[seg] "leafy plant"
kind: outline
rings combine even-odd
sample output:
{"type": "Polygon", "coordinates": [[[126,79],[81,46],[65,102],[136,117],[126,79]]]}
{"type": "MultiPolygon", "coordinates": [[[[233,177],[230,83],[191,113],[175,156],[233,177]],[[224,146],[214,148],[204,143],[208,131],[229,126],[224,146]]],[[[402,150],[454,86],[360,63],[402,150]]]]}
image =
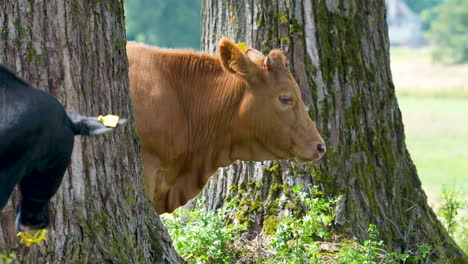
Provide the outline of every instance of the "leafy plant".
{"type": "Polygon", "coordinates": [[[450,235],[453,235],[457,227],[457,223],[455,220],[458,212],[462,207],[462,202],[459,197],[459,195],[452,190],[448,189],[444,186],[442,190],[442,194],[441,205],[439,209],[438,208],[438,213],[445,225],[450,235]]]}
{"type": "Polygon", "coordinates": [[[0,263],[3,264],[9,264],[13,262],[16,258],[15,254],[13,253],[6,254],[0,253],[0,263]]]}
{"type": "Polygon", "coordinates": [[[345,247],[339,254],[339,263],[348,264],[366,264],[389,263],[406,263],[407,260],[411,259],[413,263],[423,263],[429,254],[431,247],[426,244],[418,244],[414,250],[407,250],[402,253],[394,252],[388,252],[384,250],[384,244],[382,240],[378,240],[379,232],[377,228],[373,225],[370,225],[368,231],[369,235],[369,239],[364,241],[363,245],[356,244],[353,246],[345,247]]]}
{"type": "Polygon", "coordinates": [[[468,250],[468,222],[466,218],[462,217],[457,218],[461,210],[467,209],[468,205],[467,203],[461,194],[457,193],[451,189],[449,189],[445,186],[443,186],[442,191],[441,204],[437,211],[439,217],[449,233],[462,248],[466,253],[468,250]]]}
{"type": "Polygon", "coordinates": [[[275,233],[269,246],[276,252],[275,257],[266,263],[309,263],[309,261],[314,261],[311,263],[319,263],[319,251],[317,246],[314,241],[326,239],[331,235],[327,232],[333,219],[333,209],[332,205],[337,201],[333,199],[328,200],[321,198],[322,194],[317,188],[312,188],[312,196],[302,191],[303,186],[294,186],[292,190],[299,200],[305,207],[306,211],[304,215],[299,217],[294,216],[288,211],[280,220],[275,233]]]}
{"type": "Polygon", "coordinates": [[[351,240],[344,240],[340,243],[333,243],[330,228],[334,215],[334,206],[339,199],[326,199],[316,187],[311,189],[311,194],[302,191],[302,186],[291,187],[292,193],[287,202],[294,201],[297,206],[280,216],[272,216],[264,220],[271,227],[263,230],[264,237],[257,241],[264,241],[259,244],[248,245],[249,241],[240,238],[240,234],[247,229],[245,224],[238,227],[228,223],[228,216],[232,215],[234,208],[240,204],[237,196],[224,207],[215,212],[206,210],[202,206],[203,201],[198,201],[195,211],[179,209],[169,217],[163,217],[163,223],[167,226],[177,252],[189,263],[249,263],[280,264],[320,264],[324,263],[357,264],[398,263],[424,263],[432,248],[423,243],[401,253],[397,252],[387,252],[383,241],[379,239],[379,232],[376,226],[370,225],[368,230],[369,238],[361,244],[351,240]],[[333,244],[336,248],[330,251],[322,249],[324,244],[333,244]],[[291,213],[295,210],[299,212],[291,213]]]}
{"type": "Polygon", "coordinates": [[[182,208],[177,210],[169,217],[162,218],[163,223],[167,227],[173,241],[173,245],[177,251],[184,259],[190,263],[208,263],[212,264],[219,263],[232,263],[235,253],[230,247],[234,240],[242,230],[245,230],[245,226],[239,226],[229,225],[225,223],[226,216],[232,209],[232,203],[216,211],[208,211],[202,207],[201,199],[197,204],[195,211],[189,211],[182,208]]]}

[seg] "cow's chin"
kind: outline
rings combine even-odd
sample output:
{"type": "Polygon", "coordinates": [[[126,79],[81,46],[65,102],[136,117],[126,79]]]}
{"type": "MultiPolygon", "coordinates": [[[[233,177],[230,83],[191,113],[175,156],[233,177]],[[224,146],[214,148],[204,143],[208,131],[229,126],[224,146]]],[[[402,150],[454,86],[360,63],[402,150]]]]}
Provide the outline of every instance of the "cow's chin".
{"type": "Polygon", "coordinates": [[[304,165],[308,165],[306,164],[312,165],[314,162],[314,160],[306,160],[295,157],[292,159],[298,163],[304,165]]]}
{"type": "Polygon", "coordinates": [[[259,157],[252,158],[248,159],[241,159],[239,160],[246,161],[252,161],[259,162],[271,160],[289,160],[295,156],[291,155],[280,155],[276,153],[275,154],[271,153],[269,153],[259,157]]]}
{"type": "Polygon", "coordinates": [[[298,162],[302,164],[309,163],[311,163],[320,159],[321,157],[319,153],[317,152],[311,152],[307,153],[298,153],[294,155],[294,159],[298,162]]]}

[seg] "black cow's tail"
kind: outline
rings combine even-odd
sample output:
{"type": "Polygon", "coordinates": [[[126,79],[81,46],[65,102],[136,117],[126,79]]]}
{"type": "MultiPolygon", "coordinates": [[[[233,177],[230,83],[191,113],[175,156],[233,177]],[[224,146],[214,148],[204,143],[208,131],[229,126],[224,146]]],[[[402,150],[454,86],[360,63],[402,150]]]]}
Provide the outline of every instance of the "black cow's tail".
{"type": "MultiPolygon", "coordinates": [[[[98,135],[108,133],[112,131],[115,128],[106,126],[100,121],[98,117],[83,116],[67,110],[67,114],[71,124],[71,127],[75,135],[82,135],[87,136],[98,135]]],[[[116,125],[124,125],[127,121],[127,119],[119,119],[116,125]]]]}

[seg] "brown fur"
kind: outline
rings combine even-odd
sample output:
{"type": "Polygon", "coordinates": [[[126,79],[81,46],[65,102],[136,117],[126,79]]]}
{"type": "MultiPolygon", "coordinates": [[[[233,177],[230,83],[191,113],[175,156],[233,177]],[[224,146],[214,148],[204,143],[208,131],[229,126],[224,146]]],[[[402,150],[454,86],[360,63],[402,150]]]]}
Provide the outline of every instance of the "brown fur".
{"type": "Polygon", "coordinates": [[[237,160],[258,160],[298,158],[304,160],[314,160],[320,158],[323,153],[317,152],[317,145],[324,143],[306,111],[300,96],[299,88],[284,64],[285,58],[281,51],[275,50],[266,57],[254,49],[250,49],[244,54],[230,40],[222,39],[219,45],[219,58],[189,50],[182,51],[156,48],[133,42],[127,44],[131,93],[134,108],[138,134],[142,144],[143,166],[143,178],[158,213],[171,212],[198,194],[202,189],[211,175],[220,167],[226,166],[237,160]],[[289,96],[294,99],[294,106],[283,105],[278,98],[280,96],[289,96]]]}

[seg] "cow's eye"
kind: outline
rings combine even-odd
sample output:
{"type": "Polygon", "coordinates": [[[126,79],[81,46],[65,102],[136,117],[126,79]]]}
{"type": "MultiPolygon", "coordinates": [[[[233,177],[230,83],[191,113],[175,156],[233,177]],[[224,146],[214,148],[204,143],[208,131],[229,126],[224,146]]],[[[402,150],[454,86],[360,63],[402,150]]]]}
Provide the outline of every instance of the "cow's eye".
{"type": "Polygon", "coordinates": [[[288,105],[293,105],[293,101],[291,97],[285,96],[280,96],[279,99],[281,103],[288,105]]]}

